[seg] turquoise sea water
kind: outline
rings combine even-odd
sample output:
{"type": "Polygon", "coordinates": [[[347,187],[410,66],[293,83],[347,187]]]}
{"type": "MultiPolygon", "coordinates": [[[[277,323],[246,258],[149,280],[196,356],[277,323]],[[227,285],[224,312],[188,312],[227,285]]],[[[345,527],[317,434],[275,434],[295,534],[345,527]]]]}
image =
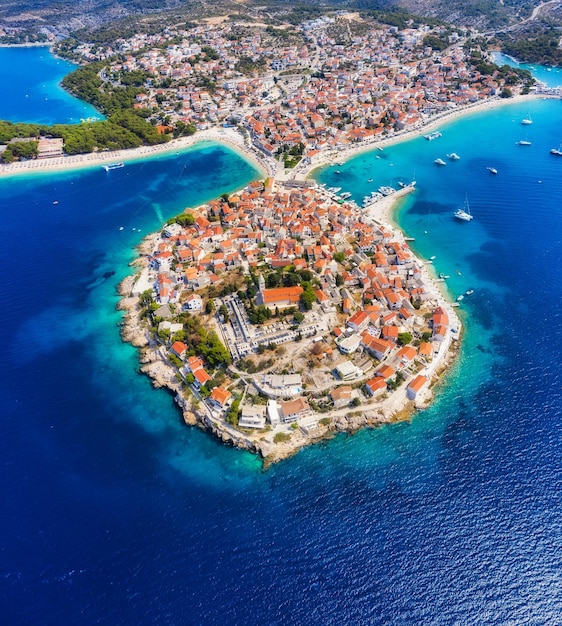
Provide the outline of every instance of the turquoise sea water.
{"type": "Polygon", "coordinates": [[[499,53],[494,53],[493,57],[495,62],[499,65],[507,64],[511,66],[529,70],[535,78],[541,81],[549,87],[558,87],[562,86],[562,68],[544,66],[527,63],[521,63],[506,55],[499,53]]]}
{"type": "Polygon", "coordinates": [[[129,271],[139,240],[179,210],[240,186],[258,174],[235,154],[209,143],[184,153],[131,164],[108,173],[98,169],[0,180],[0,258],[4,272],[0,287],[3,305],[0,446],[2,504],[0,566],[0,611],[6,624],[336,624],[558,624],[562,609],[560,554],[562,546],[562,384],[558,363],[561,344],[562,161],[548,154],[562,128],[562,102],[535,100],[531,105],[496,108],[441,127],[443,137],[431,143],[421,138],[365,156],[319,174],[322,181],[349,189],[358,200],[373,186],[417,178],[418,190],[404,202],[397,218],[421,256],[435,256],[436,271],[452,275],[447,284],[453,297],[472,287],[460,310],[467,328],[459,360],[444,382],[433,406],[409,422],[338,438],[309,448],[264,473],[255,457],[226,447],[196,429],[185,428],[170,396],[138,374],[137,352],[119,339],[116,285],[129,271]],[[461,224],[451,214],[468,197],[475,219],[461,224]],[[432,160],[455,150],[462,159],[438,169],[432,160]],[[519,123],[530,107],[534,123],[530,128],[519,123]],[[528,134],[532,147],[514,145],[528,134]]]}
{"type": "Polygon", "coordinates": [[[0,100],[0,119],[15,122],[30,122],[44,124],[69,123],[79,123],[81,119],[92,117],[103,119],[103,115],[90,105],[68,94],[60,85],[62,78],[77,66],[51,55],[48,47],[5,47],[0,49],[0,83],[3,87],[3,96],[0,100]]]}

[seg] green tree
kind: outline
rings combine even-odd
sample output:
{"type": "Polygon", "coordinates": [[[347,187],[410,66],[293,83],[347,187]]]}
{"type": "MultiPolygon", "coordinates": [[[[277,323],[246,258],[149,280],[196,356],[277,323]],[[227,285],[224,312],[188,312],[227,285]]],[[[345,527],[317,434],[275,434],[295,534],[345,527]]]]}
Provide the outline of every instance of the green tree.
{"type": "Polygon", "coordinates": [[[398,340],[401,345],[408,345],[412,340],[412,334],[409,332],[402,332],[398,334],[398,340]]]}
{"type": "Polygon", "coordinates": [[[305,282],[302,284],[303,292],[300,297],[300,301],[302,306],[306,311],[310,311],[313,305],[316,300],[316,295],[313,287],[310,282],[305,282]]]}

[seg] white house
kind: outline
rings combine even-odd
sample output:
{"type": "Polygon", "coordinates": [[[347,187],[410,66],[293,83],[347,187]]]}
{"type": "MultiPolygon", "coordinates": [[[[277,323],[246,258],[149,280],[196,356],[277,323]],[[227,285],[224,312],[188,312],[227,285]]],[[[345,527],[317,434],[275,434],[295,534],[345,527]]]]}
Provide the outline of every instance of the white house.
{"type": "Polygon", "coordinates": [[[198,294],[190,294],[186,299],[184,305],[184,309],[191,311],[197,311],[197,312],[202,310],[202,297],[198,294]]]}
{"type": "Polygon", "coordinates": [[[266,407],[262,405],[257,405],[253,406],[245,405],[242,408],[238,424],[242,428],[249,428],[262,429],[265,427],[266,419],[266,407]]]}

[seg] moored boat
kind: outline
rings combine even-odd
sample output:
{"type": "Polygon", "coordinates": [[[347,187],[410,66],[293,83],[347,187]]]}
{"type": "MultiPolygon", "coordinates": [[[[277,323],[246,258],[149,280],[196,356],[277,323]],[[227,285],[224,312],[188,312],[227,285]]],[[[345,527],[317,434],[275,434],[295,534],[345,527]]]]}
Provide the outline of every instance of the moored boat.
{"type": "Polygon", "coordinates": [[[457,153],[453,152],[454,153],[447,154],[447,157],[451,160],[455,161],[460,159],[460,157],[457,153]]]}
{"type": "Polygon", "coordinates": [[[378,190],[378,192],[385,196],[391,195],[391,194],[397,192],[395,191],[397,190],[392,187],[388,186],[381,186],[378,190]]]}
{"type": "Polygon", "coordinates": [[[435,165],[444,166],[446,165],[446,162],[440,158],[438,158],[434,160],[435,165]]]}
{"type": "Polygon", "coordinates": [[[465,221],[470,221],[473,219],[468,202],[466,198],[464,206],[457,209],[454,213],[454,217],[460,220],[465,221]]]}
{"type": "Polygon", "coordinates": [[[111,170],[118,169],[124,167],[124,163],[122,162],[114,162],[116,163],[111,163],[104,165],[103,166],[103,167],[106,172],[111,170]]]}

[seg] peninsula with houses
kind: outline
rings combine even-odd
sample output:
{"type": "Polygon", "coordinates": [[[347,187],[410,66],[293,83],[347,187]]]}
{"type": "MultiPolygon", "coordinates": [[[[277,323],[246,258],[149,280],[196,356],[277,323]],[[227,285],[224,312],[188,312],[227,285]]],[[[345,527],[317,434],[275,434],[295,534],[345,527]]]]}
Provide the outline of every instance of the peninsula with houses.
{"type": "Polygon", "coordinates": [[[152,379],[155,386],[168,388],[174,395],[186,422],[209,431],[225,442],[259,454],[267,464],[290,456],[306,445],[345,432],[407,418],[415,409],[426,406],[432,395],[431,389],[454,356],[462,326],[452,305],[443,296],[422,262],[414,256],[401,233],[389,226],[381,213],[382,201],[362,209],[312,181],[279,181],[269,177],[231,195],[226,194],[196,209],[187,209],[141,243],[137,274],[122,281],[120,307],[127,312],[122,329],[123,338],[141,349],[142,371],[152,379]]]}

